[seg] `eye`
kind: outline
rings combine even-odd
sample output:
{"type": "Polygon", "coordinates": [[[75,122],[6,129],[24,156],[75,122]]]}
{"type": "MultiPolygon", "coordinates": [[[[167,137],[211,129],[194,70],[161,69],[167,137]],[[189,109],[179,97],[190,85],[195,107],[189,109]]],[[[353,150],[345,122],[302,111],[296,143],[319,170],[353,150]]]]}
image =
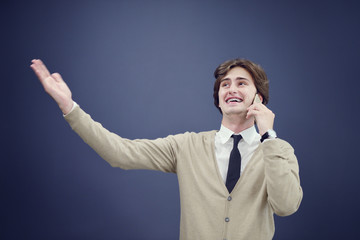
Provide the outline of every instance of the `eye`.
{"type": "Polygon", "coordinates": [[[228,87],[229,85],[229,83],[225,82],[224,81],[221,85],[221,87],[228,87]]]}

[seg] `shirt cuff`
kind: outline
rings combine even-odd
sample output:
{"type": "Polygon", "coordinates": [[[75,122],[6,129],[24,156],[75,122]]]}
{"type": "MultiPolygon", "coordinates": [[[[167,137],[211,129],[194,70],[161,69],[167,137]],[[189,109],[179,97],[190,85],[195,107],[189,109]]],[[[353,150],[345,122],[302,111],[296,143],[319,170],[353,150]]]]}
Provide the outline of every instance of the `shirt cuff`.
{"type": "Polygon", "coordinates": [[[65,115],[64,113],[63,116],[63,117],[67,116],[69,114],[74,110],[77,105],[78,107],[78,104],[74,101],[73,100],[73,105],[71,110],[65,115]]]}

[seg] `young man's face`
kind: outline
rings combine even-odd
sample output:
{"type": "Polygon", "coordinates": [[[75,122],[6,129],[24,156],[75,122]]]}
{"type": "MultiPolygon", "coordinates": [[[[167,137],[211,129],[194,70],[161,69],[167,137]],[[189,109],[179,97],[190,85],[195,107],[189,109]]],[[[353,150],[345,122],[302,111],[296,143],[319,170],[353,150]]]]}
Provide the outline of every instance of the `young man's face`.
{"type": "Polygon", "coordinates": [[[253,80],[251,76],[244,68],[238,67],[233,67],[227,74],[223,79],[220,84],[219,93],[219,106],[221,109],[223,116],[224,117],[232,115],[239,115],[246,116],[247,109],[252,103],[254,99],[256,92],[256,88],[253,80]]]}

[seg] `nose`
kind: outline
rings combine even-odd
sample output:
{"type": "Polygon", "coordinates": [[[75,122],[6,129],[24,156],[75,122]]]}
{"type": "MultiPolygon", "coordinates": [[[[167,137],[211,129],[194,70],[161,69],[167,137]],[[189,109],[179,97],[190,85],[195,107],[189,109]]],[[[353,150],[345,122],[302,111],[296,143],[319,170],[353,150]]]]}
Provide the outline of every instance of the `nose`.
{"type": "Polygon", "coordinates": [[[235,84],[231,84],[230,89],[229,87],[229,92],[232,93],[236,93],[237,91],[236,85],[235,84]]]}

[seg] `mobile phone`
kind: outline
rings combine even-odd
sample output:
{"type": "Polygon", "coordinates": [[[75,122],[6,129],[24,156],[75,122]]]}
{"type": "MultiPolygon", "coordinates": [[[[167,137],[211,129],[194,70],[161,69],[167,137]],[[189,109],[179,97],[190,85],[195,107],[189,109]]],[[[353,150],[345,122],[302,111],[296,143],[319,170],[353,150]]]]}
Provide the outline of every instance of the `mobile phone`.
{"type": "Polygon", "coordinates": [[[255,95],[255,99],[254,97],[253,103],[261,103],[261,99],[259,97],[257,93],[255,95]]]}

